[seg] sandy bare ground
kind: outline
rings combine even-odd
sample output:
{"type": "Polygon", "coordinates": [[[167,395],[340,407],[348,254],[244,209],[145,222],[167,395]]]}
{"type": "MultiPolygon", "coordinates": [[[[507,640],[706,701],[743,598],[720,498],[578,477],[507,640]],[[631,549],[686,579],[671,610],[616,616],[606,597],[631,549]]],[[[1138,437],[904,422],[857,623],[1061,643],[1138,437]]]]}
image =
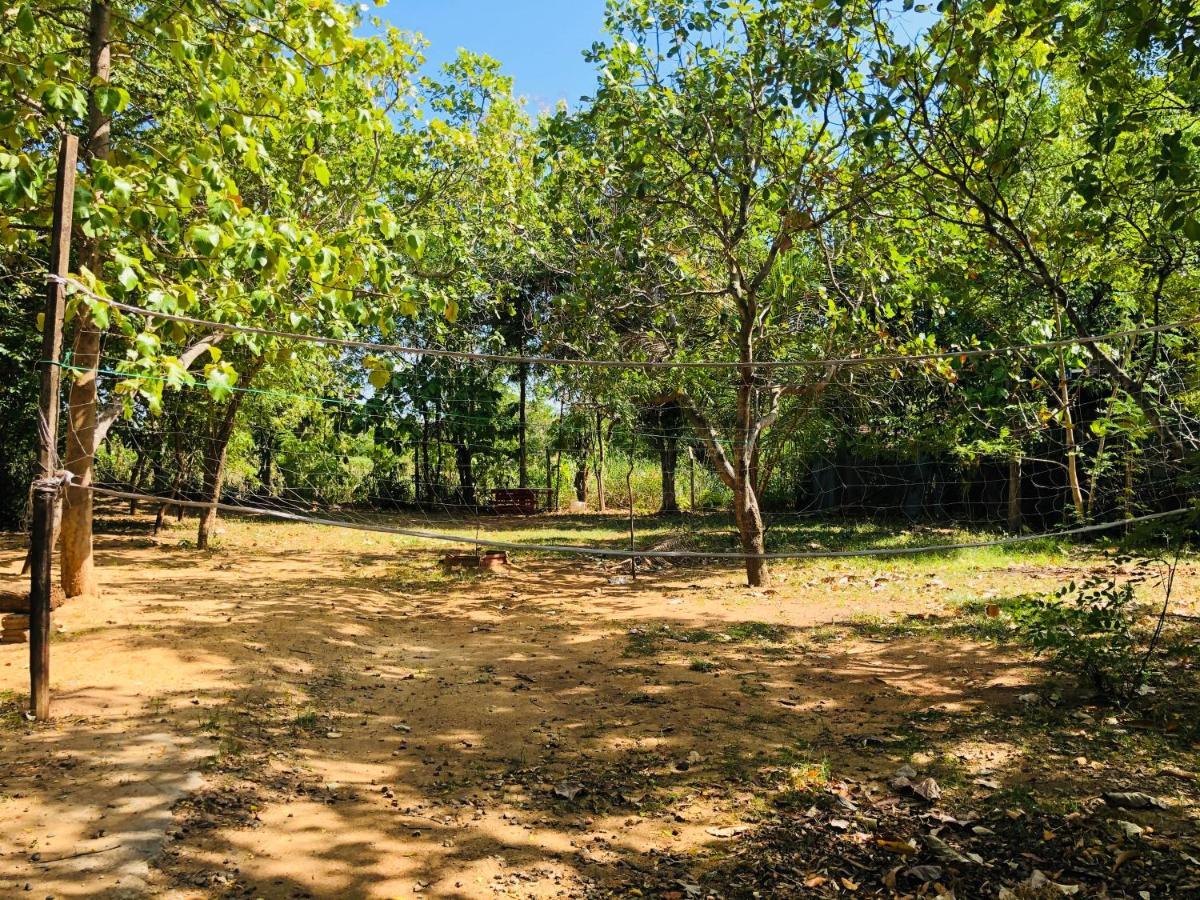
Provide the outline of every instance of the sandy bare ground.
{"type": "MultiPolygon", "coordinates": [[[[219,551],[205,555],[179,545],[183,529],[150,539],[147,520],[121,518],[122,531],[99,539],[103,595],[70,602],[54,616],[52,725],[31,727],[13,712],[27,691],[26,646],[0,646],[0,691],[11,692],[0,738],[0,896],[387,897],[576,896],[635,881],[663,855],[694,858],[699,871],[719,860],[739,827],[786,781],[884,779],[912,757],[934,769],[952,757],[966,792],[976,776],[1015,785],[1039,777],[1029,749],[1000,731],[946,730],[945,720],[1011,706],[1039,673],[1021,652],[967,637],[878,637],[853,625],[867,616],[946,616],[956,599],[1050,587],[1064,574],[1026,565],[946,576],[928,561],[872,568],[816,564],[787,570],[776,589],[751,592],[733,570],[656,573],[625,586],[587,562],[518,560],[507,575],[445,575],[434,549],[409,549],[378,535],[277,524],[229,523],[219,551]]],[[[0,570],[16,572],[22,553],[18,536],[4,536],[0,570]]],[[[1188,573],[1182,593],[1194,596],[1195,572],[1188,573]]]]}

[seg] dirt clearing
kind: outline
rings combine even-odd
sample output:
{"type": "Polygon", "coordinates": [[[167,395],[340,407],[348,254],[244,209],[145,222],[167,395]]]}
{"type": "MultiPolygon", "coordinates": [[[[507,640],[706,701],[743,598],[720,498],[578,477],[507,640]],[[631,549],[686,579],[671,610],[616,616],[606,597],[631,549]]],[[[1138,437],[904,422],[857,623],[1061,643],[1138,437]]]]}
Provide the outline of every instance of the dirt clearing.
{"type": "MultiPolygon", "coordinates": [[[[0,739],[0,893],[6,896],[369,897],[749,896],[937,895],[939,885],[967,898],[1059,882],[1096,896],[1200,896],[1195,727],[1063,701],[1028,654],[1004,639],[1003,623],[962,612],[961,603],[1053,588],[1069,576],[1108,565],[1100,557],[1061,552],[1026,560],[959,555],[888,562],[824,562],[779,569],[776,587],[750,591],[736,570],[689,569],[648,574],[627,585],[586,560],[522,558],[505,575],[443,573],[436,548],[359,532],[247,521],[226,523],[220,550],[203,555],[186,546],[183,527],[150,539],[148,518],[113,517],[98,547],[104,595],[70,602],[54,614],[52,725],[25,723],[26,646],[0,646],[0,691],[6,692],[0,739]],[[1143,792],[1163,808],[1119,809],[1105,792],[1143,792]]],[[[5,536],[0,564],[15,573],[24,552],[17,536],[5,536]]],[[[1199,578],[1188,564],[1178,594],[1191,603],[1199,578]]]]}

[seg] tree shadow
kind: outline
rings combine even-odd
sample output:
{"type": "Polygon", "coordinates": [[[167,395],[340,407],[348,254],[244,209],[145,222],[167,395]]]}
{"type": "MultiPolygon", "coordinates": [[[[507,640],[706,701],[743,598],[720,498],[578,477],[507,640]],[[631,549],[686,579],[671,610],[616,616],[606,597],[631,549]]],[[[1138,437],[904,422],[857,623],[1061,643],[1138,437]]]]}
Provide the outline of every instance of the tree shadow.
{"type": "MultiPolygon", "coordinates": [[[[982,803],[973,779],[984,776],[1012,793],[1037,782],[1042,744],[1022,742],[1027,694],[1043,676],[1019,650],[962,635],[884,634],[802,603],[814,595],[753,597],[768,621],[749,619],[736,568],[724,570],[724,587],[698,592],[692,571],[655,572],[618,586],[593,566],[534,558],[500,575],[447,574],[429,549],[354,546],[312,538],[304,548],[231,544],[216,554],[141,545],[125,535],[100,542],[101,562],[129,615],[56,647],[87,655],[118,647],[130,661],[167,659],[187,674],[203,655],[205,681],[177,686],[164,672],[148,672],[143,699],[120,695],[120,685],[96,677],[74,688],[97,713],[47,730],[15,725],[21,769],[4,787],[39,809],[40,822],[71,822],[73,841],[98,828],[122,849],[123,861],[155,859],[158,871],[124,871],[109,849],[84,858],[100,890],[126,890],[134,878],[218,896],[480,896],[503,890],[518,896],[614,894],[644,884],[663,894],[699,883],[718,891],[742,877],[730,865],[799,798],[829,799],[832,785],[883,785],[918,752],[947,792],[947,808],[982,803]],[[53,762],[66,757],[84,777],[55,783],[53,762]],[[132,709],[116,721],[101,710],[110,701],[132,709]]],[[[1066,766],[1053,774],[1063,796],[1096,792],[1095,773],[1066,766]]],[[[26,858],[14,879],[51,879],[75,860],[41,865],[26,858]]],[[[1056,742],[1079,725],[1066,720],[1048,725],[1056,742]]],[[[1023,878],[1029,866],[995,876],[1023,878]]]]}

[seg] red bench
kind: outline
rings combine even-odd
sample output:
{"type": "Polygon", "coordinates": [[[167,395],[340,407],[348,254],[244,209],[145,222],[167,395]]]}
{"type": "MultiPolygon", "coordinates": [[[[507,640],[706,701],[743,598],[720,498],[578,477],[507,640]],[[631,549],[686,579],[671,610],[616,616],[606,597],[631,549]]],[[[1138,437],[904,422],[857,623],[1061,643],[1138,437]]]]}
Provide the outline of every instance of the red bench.
{"type": "Polygon", "coordinates": [[[492,493],[492,498],[489,507],[491,512],[504,515],[532,515],[538,513],[542,508],[541,496],[547,491],[529,488],[496,488],[492,493]]]}

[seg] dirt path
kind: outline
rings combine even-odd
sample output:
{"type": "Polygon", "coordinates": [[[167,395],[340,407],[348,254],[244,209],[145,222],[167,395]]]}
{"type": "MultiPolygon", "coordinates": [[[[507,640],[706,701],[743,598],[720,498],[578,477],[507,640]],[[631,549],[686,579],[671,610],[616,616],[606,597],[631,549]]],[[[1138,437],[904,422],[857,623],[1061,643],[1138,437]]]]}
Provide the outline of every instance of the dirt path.
{"type": "MultiPolygon", "coordinates": [[[[953,753],[957,778],[1021,782],[1032,769],[1024,748],[991,731],[957,731],[948,747],[944,721],[1011,706],[1037,673],[1020,654],[968,636],[887,634],[871,616],[946,617],[953,599],[1046,587],[1062,574],[1033,569],[971,573],[950,583],[926,562],[878,572],[832,565],[797,568],[772,592],[741,588],[736,572],[657,574],[624,586],[584,562],[522,562],[505,576],[446,576],[431,551],[399,549],[383,537],[294,526],[232,523],[217,554],[202,555],[177,545],[182,531],[150,541],[141,522],[99,544],[105,593],[56,611],[52,663],[55,723],[30,727],[11,712],[0,730],[0,893],[32,896],[463,897],[575,896],[652,878],[661,860],[694,859],[698,871],[717,863],[741,828],[784,786],[885,781],[913,755],[941,773],[953,753]]],[[[25,646],[0,646],[0,690],[10,692],[9,710],[26,689],[25,646]]],[[[10,539],[0,553],[0,570],[19,567],[20,548],[10,539]]]]}

